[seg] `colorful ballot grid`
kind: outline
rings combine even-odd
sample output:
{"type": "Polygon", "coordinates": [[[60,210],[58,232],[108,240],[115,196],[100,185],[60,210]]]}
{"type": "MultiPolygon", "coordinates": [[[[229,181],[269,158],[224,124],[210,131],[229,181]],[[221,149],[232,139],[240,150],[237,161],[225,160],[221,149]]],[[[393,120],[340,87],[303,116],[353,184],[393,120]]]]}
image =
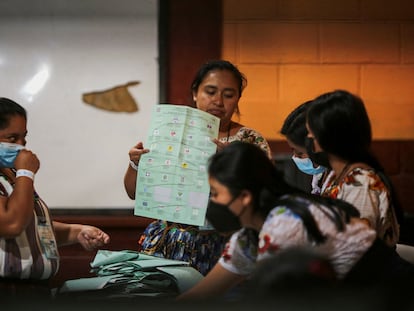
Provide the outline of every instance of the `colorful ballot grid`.
{"type": "Polygon", "coordinates": [[[159,104],[154,107],[152,115],[148,137],[146,145],[151,152],[141,155],[138,168],[134,215],[141,216],[192,225],[204,225],[210,188],[208,182],[207,166],[209,157],[216,152],[216,146],[211,140],[218,137],[220,119],[208,113],[188,106],[164,104],[159,104]]]}

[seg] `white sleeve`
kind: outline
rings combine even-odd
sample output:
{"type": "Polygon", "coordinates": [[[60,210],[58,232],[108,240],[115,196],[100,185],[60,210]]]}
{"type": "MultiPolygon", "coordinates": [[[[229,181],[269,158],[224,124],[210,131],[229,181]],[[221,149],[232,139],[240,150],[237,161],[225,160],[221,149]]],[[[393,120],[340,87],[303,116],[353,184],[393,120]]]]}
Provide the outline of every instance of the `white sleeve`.
{"type": "Polygon", "coordinates": [[[221,264],[223,268],[233,273],[240,275],[247,275],[251,273],[254,269],[256,265],[257,244],[253,247],[245,234],[244,235],[245,230],[241,228],[241,230],[233,234],[226,246],[222,256],[219,260],[219,264],[221,264]]]}

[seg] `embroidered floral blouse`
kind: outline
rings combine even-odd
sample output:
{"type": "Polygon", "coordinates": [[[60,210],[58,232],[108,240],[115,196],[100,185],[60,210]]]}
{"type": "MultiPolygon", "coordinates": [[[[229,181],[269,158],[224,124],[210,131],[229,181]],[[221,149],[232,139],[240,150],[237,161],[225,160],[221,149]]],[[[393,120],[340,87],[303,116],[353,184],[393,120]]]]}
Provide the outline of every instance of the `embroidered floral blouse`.
{"type": "Polygon", "coordinates": [[[373,169],[354,168],[341,180],[335,185],[336,176],[334,171],[330,172],[322,187],[322,195],[341,199],[354,205],[361,212],[361,217],[367,219],[371,225],[377,232],[378,237],[382,239],[390,246],[395,246],[399,238],[399,227],[394,209],[391,204],[388,190],[380,178],[373,169]]]}
{"type": "MultiPolygon", "coordinates": [[[[248,229],[244,228],[233,234],[226,246],[222,256],[219,261],[222,266],[229,271],[241,275],[248,275],[252,273],[257,261],[264,259],[276,253],[280,250],[292,246],[311,245],[317,250],[328,257],[332,262],[338,277],[342,278],[362,256],[375,240],[376,236],[376,232],[369,227],[367,223],[356,219],[347,224],[344,231],[339,232],[330,217],[331,212],[326,207],[320,206],[318,207],[309,202],[309,209],[323,235],[327,237],[323,243],[316,245],[309,241],[307,231],[303,224],[302,219],[285,206],[277,206],[271,211],[266,219],[258,236],[252,233],[252,229],[248,229]]],[[[297,198],[299,201],[304,199],[297,198]]]]}
{"type": "Polygon", "coordinates": [[[272,156],[271,152],[270,147],[267,141],[260,133],[253,129],[247,127],[243,127],[239,129],[239,130],[235,135],[227,137],[221,138],[220,141],[225,142],[229,141],[227,142],[239,141],[251,143],[258,145],[261,149],[265,151],[269,158],[273,157],[272,156]]]}

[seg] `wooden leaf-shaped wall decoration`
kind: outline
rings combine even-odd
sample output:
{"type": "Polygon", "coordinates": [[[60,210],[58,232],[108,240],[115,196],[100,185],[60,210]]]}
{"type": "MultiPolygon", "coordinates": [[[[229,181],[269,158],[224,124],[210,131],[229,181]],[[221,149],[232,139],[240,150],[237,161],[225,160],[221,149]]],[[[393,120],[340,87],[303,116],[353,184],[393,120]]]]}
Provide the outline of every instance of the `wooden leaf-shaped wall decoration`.
{"type": "Polygon", "coordinates": [[[95,91],[87,93],[82,94],[82,98],[83,102],[90,105],[100,109],[117,112],[135,112],[139,110],[138,105],[128,90],[128,87],[137,85],[141,82],[138,81],[132,81],[122,85],[118,86],[108,89],[100,91],[95,91]]]}

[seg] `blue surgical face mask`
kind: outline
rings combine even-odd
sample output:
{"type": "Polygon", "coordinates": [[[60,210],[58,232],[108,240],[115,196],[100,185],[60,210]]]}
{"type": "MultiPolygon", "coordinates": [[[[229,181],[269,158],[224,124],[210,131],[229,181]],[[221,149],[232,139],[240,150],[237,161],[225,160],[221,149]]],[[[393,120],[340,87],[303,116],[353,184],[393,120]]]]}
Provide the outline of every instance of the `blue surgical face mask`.
{"type": "Polygon", "coordinates": [[[13,168],[15,160],[20,150],[25,148],[24,146],[17,144],[12,143],[0,142],[0,167],[11,168],[13,168]]]}
{"type": "Polygon", "coordinates": [[[292,159],[298,168],[298,169],[304,173],[311,175],[316,175],[325,171],[326,169],[325,167],[321,166],[319,166],[315,168],[311,159],[309,158],[300,158],[292,155],[292,159]]]}

